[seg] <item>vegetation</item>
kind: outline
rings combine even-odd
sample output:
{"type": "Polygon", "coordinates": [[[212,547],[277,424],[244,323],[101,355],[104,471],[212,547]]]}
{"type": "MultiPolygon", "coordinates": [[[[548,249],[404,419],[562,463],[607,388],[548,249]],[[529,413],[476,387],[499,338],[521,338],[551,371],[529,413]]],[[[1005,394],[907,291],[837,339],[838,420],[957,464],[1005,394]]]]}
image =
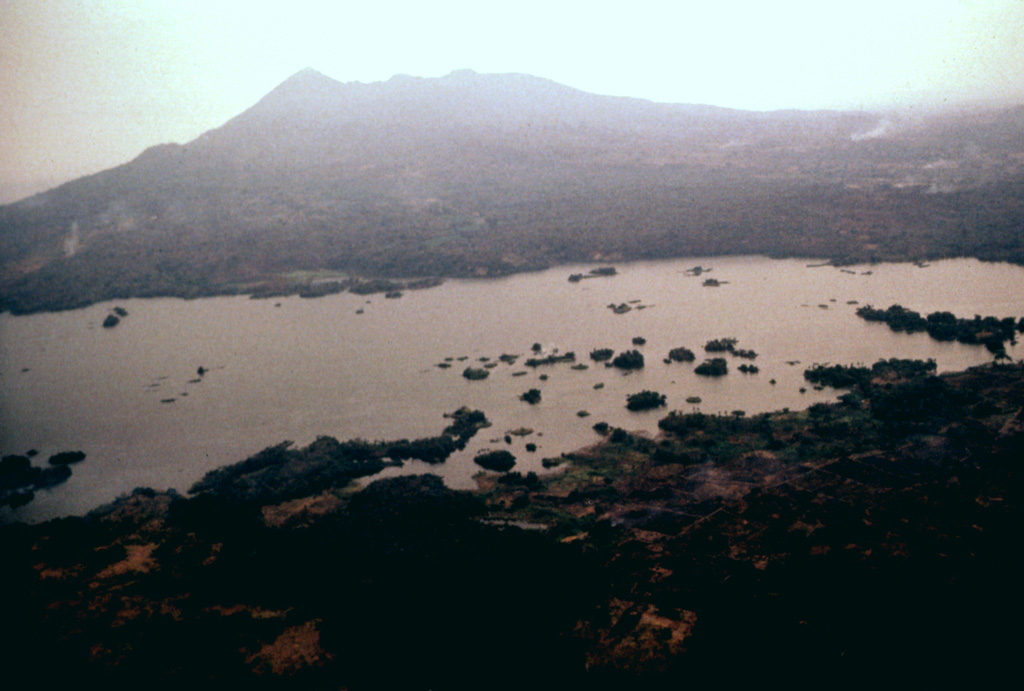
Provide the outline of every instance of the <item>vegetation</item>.
{"type": "Polygon", "coordinates": [[[694,368],[694,372],[698,375],[716,377],[728,374],[728,366],[725,358],[710,358],[694,368]]]}
{"type": "Polygon", "coordinates": [[[482,368],[467,367],[463,370],[462,375],[465,378],[472,381],[486,379],[490,374],[489,370],[482,368]]]}
{"type": "Polygon", "coordinates": [[[976,315],[971,319],[958,318],[948,311],[934,312],[924,317],[919,313],[895,303],[883,311],[868,305],[857,308],[856,314],[867,321],[886,323],[895,332],[915,333],[923,331],[936,340],[945,341],[956,341],[967,344],[984,344],[992,353],[1005,355],[1005,342],[1016,343],[1016,334],[1024,331],[1024,316],[1019,322],[1011,317],[1002,319],[990,316],[984,317],[976,315]]]}
{"type": "Polygon", "coordinates": [[[593,360],[598,362],[610,360],[614,354],[614,350],[607,348],[598,348],[590,352],[590,358],[593,360]]]}
{"type": "Polygon", "coordinates": [[[803,375],[806,380],[812,383],[839,388],[854,388],[866,392],[876,378],[881,381],[892,378],[907,378],[916,377],[935,372],[937,368],[936,362],[932,359],[925,360],[885,359],[878,361],[870,367],[816,364],[806,370],[803,375]]]}
{"type": "MultiPolygon", "coordinates": [[[[311,283],[297,287],[297,295],[301,298],[311,299],[344,292],[347,287],[345,283],[340,281],[320,281],[322,282],[311,283]]],[[[267,293],[262,292],[259,294],[252,297],[271,297],[267,293]]],[[[274,292],[277,297],[288,293],[289,292],[271,291],[267,292],[274,292]]]]}
{"type": "Polygon", "coordinates": [[[552,354],[542,358],[528,358],[524,363],[526,366],[534,368],[540,366],[568,362],[575,362],[575,353],[571,351],[561,354],[552,354]]]}
{"type": "Polygon", "coordinates": [[[400,466],[405,459],[417,459],[429,463],[442,463],[454,452],[465,448],[467,441],[490,423],[481,411],[462,408],[446,416],[453,420],[440,436],[413,440],[367,442],[359,439],[340,442],[334,438],[322,436],[304,449],[292,449],[292,442],[285,442],[268,448],[241,462],[211,471],[189,489],[192,494],[208,494],[237,503],[258,504],[274,503],[347,487],[354,479],[374,474],[389,466],[400,466]]]}
{"type": "Polygon", "coordinates": [[[721,339],[714,339],[707,342],[704,347],[705,351],[715,353],[727,352],[737,357],[748,359],[754,359],[758,356],[754,350],[740,349],[736,347],[738,341],[734,338],[723,338],[721,339]]]}
{"type": "Polygon", "coordinates": [[[49,465],[64,465],[77,463],[83,461],[86,457],[86,453],[79,451],[65,451],[52,455],[48,460],[49,465]]]}
{"type": "Polygon", "coordinates": [[[613,267],[601,267],[590,270],[587,275],[578,273],[569,275],[568,281],[572,283],[576,283],[589,278],[604,277],[617,275],[617,270],[613,267]]]}
{"type": "Polygon", "coordinates": [[[695,361],[696,357],[695,353],[691,350],[685,347],[672,348],[668,353],[669,360],[677,362],[691,362],[695,361]]]}
{"type": "Polygon", "coordinates": [[[638,411],[652,409],[666,406],[666,396],[650,390],[644,390],[638,393],[627,395],[627,401],[626,408],[632,411],[638,411]]]}
{"type": "MultiPolygon", "coordinates": [[[[83,518],[0,527],[7,597],[0,643],[8,656],[31,669],[41,689],[102,681],[111,688],[142,687],[153,679],[293,688],[475,688],[502,668],[496,688],[674,688],[720,684],[723,670],[743,658],[753,682],[774,664],[814,684],[863,664],[915,675],[975,674],[979,666],[1012,674],[1014,643],[1004,624],[1019,617],[1024,550],[1016,536],[1020,507],[1016,469],[1024,447],[1024,366],[1012,364],[935,377],[927,364],[884,360],[870,378],[855,370],[858,389],[840,404],[815,404],[805,411],[722,415],[670,413],[658,423],[664,434],[655,440],[602,424],[594,426],[606,436],[594,447],[540,463],[559,472],[485,475],[474,493],[451,491],[434,475],[381,479],[362,488],[332,486],[333,471],[316,457],[373,458],[387,443],[318,441],[301,453],[285,446],[283,462],[259,453],[243,472],[192,497],[141,489],[83,518]],[[274,468],[283,478],[301,494],[275,494],[274,468]],[[407,664],[393,665],[394,651],[411,640],[407,664]],[[553,573],[572,588],[552,588],[553,573]]],[[[451,415],[453,424],[477,426],[484,415],[464,409],[451,415]]],[[[0,473],[24,472],[27,456],[0,459],[0,473]]]]}
{"type": "MultiPolygon", "coordinates": [[[[616,103],[595,120],[576,94],[563,94],[570,108],[524,110],[480,94],[501,92],[483,83],[457,96],[431,81],[401,95],[399,84],[386,85],[380,97],[405,104],[403,124],[389,125],[361,106],[344,114],[353,132],[338,131],[332,104],[367,101],[320,97],[339,86],[276,94],[204,137],[202,147],[156,146],[128,163],[0,209],[0,308],[20,313],[71,308],[124,297],[312,294],[335,290],[354,274],[379,279],[352,286],[357,291],[392,292],[425,276],[495,276],[604,257],[635,259],[732,254],[826,257],[834,264],[965,256],[1023,262],[1024,181],[1011,155],[1020,139],[1020,111],[990,112],[984,118],[948,116],[877,139],[853,142],[850,137],[878,126],[877,116],[861,113],[712,113],[651,104],[616,103]],[[960,168],[956,180],[938,180],[949,173],[926,167],[937,159],[961,160],[967,140],[972,141],[976,168],[960,168]],[[413,161],[430,197],[413,196],[395,173],[413,161]],[[82,244],[74,256],[64,256],[63,241],[73,225],[82,244]],[[742,167],[728,141],[750,142],[742,167]],[[428,119],[441,106],[454,113],[445,123],[428,119]],[[920,185],[905,185],[909,171],[922,178],[920,185]],[[321,104],[315,117],[297,105],[321,104]],[[314,276],[336,282],[320,288],[314,276]],[[290,119],[303,126],[280,127],[290,119]]],[[[508,85],[548,104],[549,84],[508,85]]]]}
{"type": "Polygon", "coordinates": [[[505,450],[497,450],[479,454],[474,459],[474,463],[486,469],[501,472],[505,472],[511,469],[515,464],[515,457],[509,452],[505,450]]]}
{"type": "Polygon", "coordinates": [[[621,352],[612,359],[612,365],[617,368],[628,370],[640,369],[644,367],[644,357],[639,351],[635,350],[621,352]]]}
{"type": "Polygon", "coordinates": [[[472,410],[465,406],[444,416],[454,421],[443,430],[443,434],[455,437],[465,443],[481,429],[489,427],[490,423],[483,412],[479,410],[472,410]]]}
{"type": "Polygon", "coordinates": [[[541,399],[541,391],[538,389],[532,388],[520,395],[520,400],[524,401],[532,405],[539,403],[541,399]]]}
{"type": "Polygon", "coordinates": [[[35,498],[35,491],[52,487],[67,481],[73,473],[68,464],[76,461],[64,461],[63,458],[77,458],[78,452],[66,452],[62,454],[58,454],[50,459],[51,467],[41,468],[32,465],[29,456],[13,455],[4,456],[0,461],[0,507],[7,506],[14,508],[27,504],[35,498]]]}
{"type": "Polygon", "coordinates": [[[712,352],[716,353],[721,352],[732,352],[734,349],[738,341],[734,338],[722,338],[710,340],[704,345],[704,350],[707,352],[712,352]]]}

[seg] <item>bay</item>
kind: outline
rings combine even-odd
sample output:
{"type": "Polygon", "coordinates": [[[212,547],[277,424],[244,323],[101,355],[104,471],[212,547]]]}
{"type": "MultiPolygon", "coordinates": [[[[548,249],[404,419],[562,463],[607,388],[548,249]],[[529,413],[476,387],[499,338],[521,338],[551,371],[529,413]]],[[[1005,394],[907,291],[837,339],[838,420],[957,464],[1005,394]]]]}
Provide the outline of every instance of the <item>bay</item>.
{"type": "MultiPolygon", "coordinates": [[[[85,512],[139,486],[184,491],[210,469],[237,461],[286,438],[302,445],[323,434],[342,438],[389,439],[435,436],[447,424],[442,415],[464,405],[483,410],[494,424],[441,467],[412,462],[384,474],[437,472],[454,488],[473,487],[474,455],[485,449],[508,448],[516,455],[520,472],[543,471],[540,460],[596,443],[595,421],[655,435],[658,421],[669,409],[755,413],[833,400],[842,392],[812,389],[801,376],[812,363],[870,364],[882,357],[935,359],[941,372],[991,362],[991,354],[980,346],[936,342],[924,334],[900,335],[854,316],[858,304],[901,305],[925,313],[944,309],[960,315],[1024,316],[1024,267],[965,259],[936,262],[924,268],[909,264],[812,268],[813,260],[773,260],[760,257],[720,257],[618,264],[618,275],[568,282],[570,273],[587,273],[592,266],[570,266],[494,279],[451,280],[433,289],[406,292],[400,299],[342,294],[313,299],[250,300],[244,297],[128,300],[67,312],[22,316],[0,315],[0,453],[9,454],[38,450],[37,464],[56,451],[79,449],[88,454],[69,480],[8,515],[28,522],[85,512]],[[757,351],[758,375],[735,371],[744,360],[730,357],[730,374],[714,379],[694,375],[693,364],[661,362],[671,347],[686,346],[704,360],[703,343],[724,336],[738,339],[738,347],[757,351]],[[589,360],[588,352],[601,347],[644,352],[647,366],[628,375],[589,360]],[[574,370],[567,364],[525,368],[534,342],[546,353],[573,351],[587,370],[574,370]],[[668,408],[637,413],[625,409],[626,396],[646,388],[667,395],[668,408]],[[501,354],[519,354],[516,364],[499,363],[484,381],[468,381],[460,375],[464,367],[494,363],[501,354]],[[100,325],[116,304],[130,313],[112,330],[100,325]],[[530,387],[542,390],[541,402],[532,406],[518,399],[530,387]],[[534,432],[505,444],[506,431],[526,427],[534,432]],[[699,277],[686,273],[694,265],[713,269],[699,277]],[[625,303],[632,309],[619,315],[607,306],[625,303]],[[702,285],[709,276],[722,283],[717,288],[702,285]],[[685,402],[692,395],[703,399],[699,407],[685,402]],[[451,357],[449,369],[436,366],[451,357]]],[[[1007,350],[1019,360],[1020,345],[1007,350]]]]}

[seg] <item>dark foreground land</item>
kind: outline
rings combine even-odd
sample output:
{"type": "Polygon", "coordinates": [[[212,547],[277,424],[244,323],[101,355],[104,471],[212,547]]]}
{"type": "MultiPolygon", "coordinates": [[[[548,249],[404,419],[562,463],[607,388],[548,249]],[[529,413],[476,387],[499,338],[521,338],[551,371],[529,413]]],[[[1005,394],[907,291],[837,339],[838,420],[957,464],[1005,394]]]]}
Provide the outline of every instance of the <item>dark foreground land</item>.
{"type": "Polygon", "coordinates": [[[40,689],[83,684],[301,688],[625,688],[735,685],[743,679],[830,682],[855,677],[890,680],[894,671],[919,681],[965,673],[980,684],[1015,667],[1021,606],[1021,462],[1024,457],[1024,366],[1009,364],[936,377],[925,363],[889,362],[853,371],[819,370],[807,378],[854,387],[836,404],[748,418],[669,414],[661,423],[664,435],[654,441],[611,428],[602,443],[565,459],[565,470],[543,477],[487,473],[477,493],[449,491],[433,476],[394,478],[358,489],[351,480],[383,462],[382,455],[429,455],[473,434],[483,421],[464,412],[439,440],[370,445],[322,439],[307,449],[276,448],[205,478],[190,498],[142,489],[88,516],[0,529],[5,581],[1,605],[3,674],[29,674],[40,689]]]}

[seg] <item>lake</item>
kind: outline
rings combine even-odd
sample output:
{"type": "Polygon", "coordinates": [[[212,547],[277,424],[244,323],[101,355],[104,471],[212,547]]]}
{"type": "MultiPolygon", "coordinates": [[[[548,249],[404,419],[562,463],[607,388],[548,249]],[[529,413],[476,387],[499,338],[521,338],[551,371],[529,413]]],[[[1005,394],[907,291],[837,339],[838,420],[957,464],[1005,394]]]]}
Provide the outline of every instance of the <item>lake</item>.
{"type": "MultiPolygon", "coordinates": [[[[672,409],[753,413],[834,400],[842,391],[813,389],[801,376],[811,363],[870,364],[882,357],[934,358],[943,372],[992,361],[984,347],[935,342],[925,334],[903,335],[855,317],[856,303],[886,307],[895,302],[923,313],[944,309],[960,315],[1024,316],[1024,267],[970,260],[939,261],[926,267],[904,264],[844,267],[809,267],[815,261],[727,257],[617,264],[619,275],[570,283],[567,276],[593,267],[571,266],[495,279],[451,280],[436,288],[406,292],[400,299],[342,294],[315,299],[223,297],[189,301],[174,299],[126,300],[73,311],[17,317],[0,314],[0,453],[9,454],[38,450],[37,465],[59,450],[83,450],[87,455],[68,481],[8,515],[31,521],[85,512],[139,486],[184,491],[211,468],[241,460],[264,447],[289,439],[303,445],[324,434],[341,438],[390,439],[435,436],[447,425],[442,415],[465,405],[483,410],[494,424],[441,467],[412,462],[384,473],[438,472],[454,488],[474,487],[472,457],[485,448],[509,448],[518,458],[517,470],[543,472],[540,460],[592,444],[601,439],[591,428],[596,421],[655,434],[658,420],[672,409]],[[692,363],[662,363],[670,347],[687,346],[703,361],[705,341],[725,337],[738,338],[738,347],[757,351],[758,374],[738,373],[739,358],[729,357],[730,374],[716,379],[694,375],[692,363]],[[644,352],[646,367],[628,374],[591,361],[587,353],[599,347],[644,352]],[[559,364],[532,369],[522,365],[537,342],[543,353],[574,351],[586,371],[559,364]],[[625,410],[626,395],[646,389],[666,394],[669,408],[636,413],[625,410]],[[468,381],[461,371],[506,353],[521,355],[514,365],[499,363],[484,381],[468,381]],[[130,312],[116,328],[100,325],[116,304],[130,312]],[[541,389],[542,401],[532,406],[518,399],[529,388],[541,389]],[[522,426],[535,431],[506,445],[505,432],[522,426]],[[698,264],[713,270],[697,278],[685,271],[698,264]],[[607,306],[633,302],[631,311],[618,315],[607,306]],[[723,283],[717,288],[702,285],[709,276],[723,283]],[[693,395],[703,399],[698,407],[685,402],[693,395]],[[632,346],[633,337],[645,337],[646,345],[632,346]],[[435,366],[452,357],[450,369],[435,366]]],[[[1021,345],[1007,350],[1019,360],[1021,345]]]]}

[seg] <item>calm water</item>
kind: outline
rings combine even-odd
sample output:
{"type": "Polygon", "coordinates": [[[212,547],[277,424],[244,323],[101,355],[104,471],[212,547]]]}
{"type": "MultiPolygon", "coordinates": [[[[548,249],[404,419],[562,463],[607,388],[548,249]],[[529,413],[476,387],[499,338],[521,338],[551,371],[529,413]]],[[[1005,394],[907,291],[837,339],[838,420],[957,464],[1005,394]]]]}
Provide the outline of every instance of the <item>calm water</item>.
{"type": "MultiPolygon", "coordinates": [[[[243,298],[130,300],[120,302],[131,314],[112,330],[99,327],[114,302],[70,312],[19,317],[0,315],[0,453],[39,450],[38,463],[59,450],[81,449],[89,455],[65,485],[37,494],[37,499],[14,514],[27,521],[84,512],[138,486],[185,490],[206,472],[286,439],[305,445],[320,434],[371,439],[433,436],[446,426],[442,414],[464,405],[484,410],[495,426],[479,433],[466,451],[433,468],[453,487],[473,487],[473,456],[484,448],[508,448],[501,438],[507,430],[528,426],[535,433],[512,441],[520,471],[541,470],[541,459],[595,443],[594,421],[653,433],[665,410],[631,413],[624,408],[627,394],[651,388],[667,395],[669,409],[693,409],[685,397],[701,396],[703,412],[799,408],[837,396],[834,390],[800,392],[803,368],[815,362],[871,363],[881,357],[934,358],[944,372],[990,361],[984,348],[934,342],[925,335],[903,336],[856,318],[851,300],[883,307],[896,302],[922,312],[949,310],[959,315],[1024,316],[1024,268],[966,260],[936,262],[926,269],[904,264],[854,268],[856,275],[795,260],[736,257],[619,264],[619,276],[568,283],[567,276],[590,267],[570,267],[494,280],[453,281],[394,300],[345,294],[316,299],[251,300],[243,298]],[[694,375],[692,364],[662,364],[669,348],[686,345],[703,360],[703,343],[719,337],[736,337],[740,347],[757,350],[760,374],[746,376],[734,369],[744,361],[730,357],[730,375],[714,380],[694,375]],[[645,337],[646,369],[626,375],[588,360],[593,348],[630,349],[633,336],[645,337]],[[548,352],[573,350],[591,368],[577,372],[562,364],[530,370],[521,364],[536,341],[548,352]],[[518,365],[499,364],[485,381],[468,381],[460,375],[465,366],[504,353],[522,354],[518,365]],[[684,271],[697,263],[714,270],[708,275],[728,284],[710,289],[684,271]],[[647,307],[617,316],[606,306],[635,300],[647,307]],[[533,407],[517,399],[529,387],[542,390],[542,402],[533,407]],[[469,357],[446,370],[436,367],[445,357],[469,357]],[[211,370],[194,383],[199,365],[211,370]],[[535,454],[523,449],[531,441],[539,446],[535,454]]],[[[428,466],[414,461],[387,473],[422,472],[428,466]]],[[[1018,360],[1023,347],[1008,350],[1018,360]]]]}

